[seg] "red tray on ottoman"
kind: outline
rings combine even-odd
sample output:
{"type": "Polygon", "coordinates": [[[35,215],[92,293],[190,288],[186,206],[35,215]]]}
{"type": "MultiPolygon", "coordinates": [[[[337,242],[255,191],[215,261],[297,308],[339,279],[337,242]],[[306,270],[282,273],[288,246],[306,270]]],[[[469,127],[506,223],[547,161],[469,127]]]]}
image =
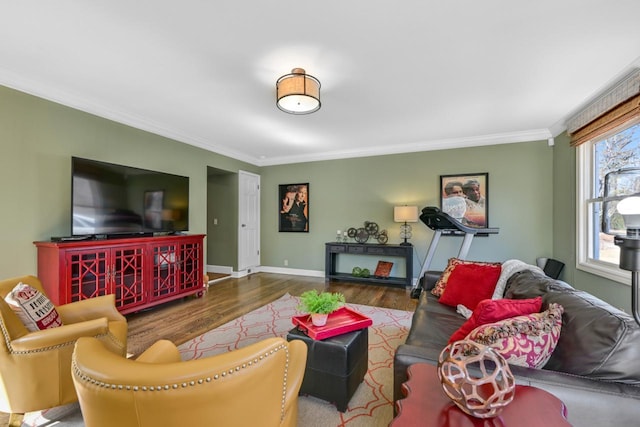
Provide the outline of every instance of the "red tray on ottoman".
{"type": "Polygon", "coordinates": [[[326,325],[322,326],[316,326],[312,324],[310,315],[306,314],[292,317],[293,324],[297,326],[299,330],[305,331],[308,336],[316,340],[321,340],[368,327],[372,325],[372,320],[368,317],[348,307],[344,306],[329,314],[326,325]]]}

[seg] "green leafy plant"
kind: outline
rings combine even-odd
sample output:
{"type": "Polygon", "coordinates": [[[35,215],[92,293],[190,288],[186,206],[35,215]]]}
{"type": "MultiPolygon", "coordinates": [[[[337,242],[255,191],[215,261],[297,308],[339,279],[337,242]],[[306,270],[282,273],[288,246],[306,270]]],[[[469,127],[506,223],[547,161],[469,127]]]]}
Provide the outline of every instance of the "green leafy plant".
{"type": "Polygon", "coordinates": [[[304,312],[312,314],[316,313],[321,314],[328,314],[338,309],[345,303],[345,299],[344,295],[340,293],[320,292],[316,290],[310,290],[303,293],[300,297],[300,302],[298,309],[304,312]]]}

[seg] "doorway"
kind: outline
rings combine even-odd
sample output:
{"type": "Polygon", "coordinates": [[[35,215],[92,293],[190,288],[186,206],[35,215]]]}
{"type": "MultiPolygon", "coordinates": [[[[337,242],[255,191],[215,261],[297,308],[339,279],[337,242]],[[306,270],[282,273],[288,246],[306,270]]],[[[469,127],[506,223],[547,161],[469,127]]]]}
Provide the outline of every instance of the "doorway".
{"type": "Polygon", "coordinates": [[[238,211],[239,224],[238,231],[238,272],[246,271],[249,274],[253,268],[260,266],[260,176],[255,174],[243,171],[239,171],[238,200],[239,198],[238,211]]]}

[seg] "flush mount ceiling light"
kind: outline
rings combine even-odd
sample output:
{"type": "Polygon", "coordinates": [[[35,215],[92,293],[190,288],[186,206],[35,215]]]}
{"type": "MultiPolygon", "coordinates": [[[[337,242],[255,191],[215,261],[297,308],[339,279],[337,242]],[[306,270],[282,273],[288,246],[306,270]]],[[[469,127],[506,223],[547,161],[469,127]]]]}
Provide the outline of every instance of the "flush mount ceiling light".
{"type": "Polygon", "coordinates": [[[307,74],[303,68],[294,68],[290,74],[284,75],[278,79],[276,84],[277,94],[277,105],[279,109],[287,113],[299,115],[312,113],[320,109],[320,84],[319,80],[312,76],[307,74]]]}

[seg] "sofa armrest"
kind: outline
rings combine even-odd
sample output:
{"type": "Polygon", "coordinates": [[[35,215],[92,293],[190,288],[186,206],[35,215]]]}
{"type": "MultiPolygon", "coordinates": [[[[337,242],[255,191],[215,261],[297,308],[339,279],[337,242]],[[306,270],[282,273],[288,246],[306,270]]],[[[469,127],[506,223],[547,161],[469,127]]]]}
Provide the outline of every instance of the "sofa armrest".
{"type": "Polygon", "coordinates": [[[441,271],[430,271],[425,272],[421,280],[421,286],[424,291],[429,291],[434,288],[436,283],[441,276],[443,272],[441,271]]]}

